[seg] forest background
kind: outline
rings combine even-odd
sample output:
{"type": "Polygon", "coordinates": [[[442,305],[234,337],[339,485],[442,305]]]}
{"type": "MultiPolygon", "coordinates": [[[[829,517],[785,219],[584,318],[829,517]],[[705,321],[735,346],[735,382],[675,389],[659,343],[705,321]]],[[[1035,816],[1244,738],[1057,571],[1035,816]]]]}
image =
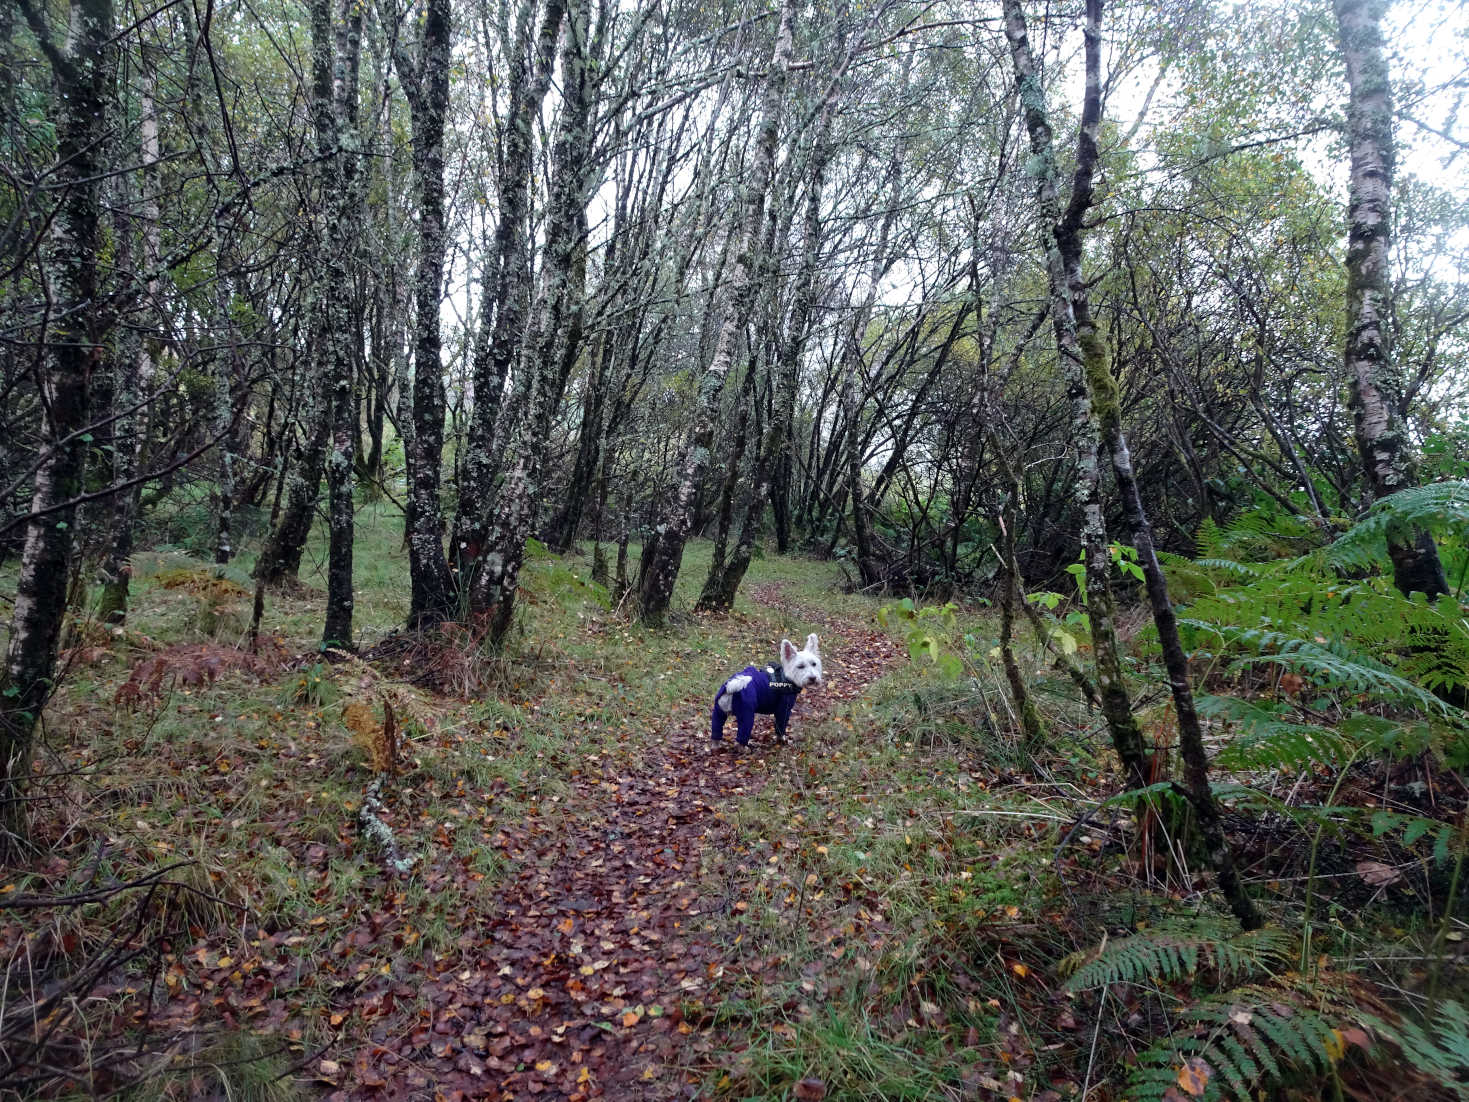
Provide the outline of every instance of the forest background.
{"type": "MultiPolygon", "coordinates": [[[[726,647],[776,609],[855,639],[879,617],[915,663],[900,691],[872,672],[856,681],[903,714],[887,732],[994,777],[1044,777],[1056,805],[1012,813],[1092,831],[1086,877],[1127,875],[1162,908],[1216,893],[1242,933],[1178,929],[1053,974],[1101,1020],[1137,998],[1132,1054],[1105,1073],[1160,1095],[1242,1089],[1376,1053],[1409,1051],[1437,1090],[1462,1089],[1465,1056],[1446,1041],[1464,1021],[1445,972],[1461,930],[1469,631],[1462,604],[1469,505],[1469,212],[1461,182],[1469,22],[1456,4],[1063,5],[610,3],[575,0],[19,2],[0,7],[0,544],[10,605],[0,728],[0,819],[7,867],[0,916],[18,936],[7,964],[0,1087],[51,1090],[99,1067],[110,1090],[183,1053],[176,1040],[128,1048],[139,969],[172,976],[182,938],[155,910],[159,895],[224,900],[218,913],[163,909],[215,952],[237,906],[201,840],[194,881],[116,856],[129,847],[80,813],[167,720],[188,731],[175,693],[272,682],[318,731],[355,732],[371,782],[353,801],[384,891],[409,872],[402,741],[439,730],[429,699],[505,700],[545,674],[542,632],[625,624],[646,647],[726,647]],[[1420,941],[1318,969],[1327,857],[1420,941]],[[1246,986],[1288,958],[1301,978],[1266,995],[1246,986]],[[1156,1038],[1164,1010],[1194,1014],[1195,1033],[1156,1038]],[[1070,787],[1103,783],[1108,828],[1070,787]],[[1390,995],[1357,991],[1369,956],[1390,995]],[[1115,995],[1160,970],[1173,987],[1115,995]],[[1344,1032],[1369,1001],[1377,1031],[1344,1032]],[[101,1020],[115,1048],[78,1040],[101,1020]],[[86,731],[108,731],[105,767],[86,731]]],[[[997,1022],[971,1007],[968,1018],[913,1014],[966,1052],[988,1052],[997,1022]]],[[[1137,906],[1099,925],[1134,932],[1157,917],[1137,906]]],[[[957,1064],[943,1090],[998,1079],[957,1064]]],[[[1069,949],[1106,942],[1088,911],[1069,949]]],[[[308,919],[282,903],[272,938],[308,919]]],[[[1046,1013],[1016,1001],[1009,1024],[1046,1013]]]]}

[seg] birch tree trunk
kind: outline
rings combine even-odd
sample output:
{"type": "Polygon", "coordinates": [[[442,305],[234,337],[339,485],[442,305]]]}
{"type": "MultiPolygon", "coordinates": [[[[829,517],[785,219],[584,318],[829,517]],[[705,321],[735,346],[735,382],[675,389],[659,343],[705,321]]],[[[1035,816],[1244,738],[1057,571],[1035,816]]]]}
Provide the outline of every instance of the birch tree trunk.
{"type": "Polygon", "coordinates": [[[65,611],[76,506],[55,508],[81,493],[88,444],[83,438],[89,419],[89,375],[102,356],[103,324],[98,307],[98,271],[102,188],[106,175],[114,10],[111,0],[73,0],[65,49],[48,48],[56,85],[57,161],[51,178],[63,197],[42,252],[57,305],[45,334],[41,386],[45,399],[40,441],[42,457],[34,475],[31,511],[46,512],[27,523],[4,673],[0,681],[0,855],[17,855],[25,844],[25,791],[29,780],[33,730],[54,685],[58,647],[65,611]]]}
{"type": "Polygon", "coordinates": [[[787,73],[792,59],[795,0],[785,0],[765,86],[753,162],[743,190],[736,229],[740,241],[730,277],[730,300],[709,365],[700,380],[694,422],[677,466],[677,487],[656,529],[656,546],[645,569],[640,569],[639,617],[646,623],[661,624],[670,604],[685,546],[691,533],[698,488],[709,461],[722,391],[753,304],[759,260],[752,254],[760,238],[765,201],[773,173],[779,122],[787,73]]]}
{"type": "MultiPolygon", "coordinates": [[[[861,587],[867,589],[883,584],[883,575],[874,555],[872,529],[862,484],[863,435],[860,430],[866,370],[863,346],[867,328],[872,316],[879,286],[889,266],[888,244],[896,217],[901,191],[904,142],[899,138],[894,144],[885,177],[887,200],[870,269],[855,295],[858,305],[847,328],[844,340],[840,405],[846,430],[843,454],[848,498],[850,503],[855,555],[861,587]]],[[[906,87],[911,54],[905,62],[903,83],[906,87]]]]}
{"type": "Polygon", "coordinates": [[[347,0],[345,15],[333,32],[329,0],[312,0],[313,67],[323,52],[331,59],[330,126],[321,292],[322,296],[321,374],[330,421],[326,467],[329,496],[328,590],[322,643],[345,648],[352,647],[353,627],[354,461],[357,427],[354,386],[354,333],[360,328],[350,312],[349,293],[357,254],[360,216],[354,186],[359,173],[358,84],[363,8],[356,0],[347,0]]]}
{"type": "MultiPolygon", "coordinates": [[[[1411,448],[1406,428],[1404,382],[1392,354],[1389,260],[1392,179],[1394,164],[1391,87],[1381,32],[1382,0],[1333,0],[1349,89],[1348,138],[1351,154],[1347,264],[1347,334],[1345,357],[1358,451],[1374,500],[1415,485],[1411,448]]],[[[1418,590],[1432,599],[1450,591],[1434,540],[1427,531],[1406,529],[1389,534],[1388,553],[1393,564],[1395,585],[1405,595],[1418,590]]]]}
{"type": "Polygon", "coordinates": [[[737,540],[726,561],[716,556],[698,602],[700,609],[727,611],[733,608],[739,586],[751,562],[762,516],[768,504],[773,482],[784,476],[787,481],[794,462],[792,437],[799,368],[815,309],[823,229],[821,214],[827,172],[836,150],[831,137],[833,119],[843,93],[846,73],[856,52],[845,49],[846,32],[844,15],[836,39],[839,63],[828,84],[815,124],[809,153],[807,198],[802,227],[802,253],[796,281],[788,330],[775,366],[773,409],[764,439],[759,445],[751,478],[739,511],[740,520],[737,540]]]}
{"type": "Polygon", "coordinates": [[[225,565],[233,558],[233,513],[236,501],[234,387],[238,357],[238,336],[232,313],[230,275],[233,233],[220,185],[230,167],[221,164],[215,148],[214,122],[205,106],[205,57],[211,48],[207,40],[212,27],[196,20],[193,8],[184,4],[180,9],[184,27],[192,41],[187,90],[188,109],[193,116],[196,147],[214,209],[213,276],[213,314],[200,320],[207,328],[212,350],[209,373],[212,386],[211,428],[218,439],[219,466],[215,480],[215,520],[214,563],[225,565]]]}
{"type": "Polygon", "coordinates": [[[490,642],[501,645],[512,623],[520,568],[523,564],[526,542],[532,533],[552,426],[580,340],[585,292],[586,204],[596,183],[591,155],[591,87],[589,71],[589,0],[569,0],[560,63],[564,106],[552,154],[552,172],[541,295],[523,367],[530,391],[530,408],[514,467],[509,472],[486,537],[486,552],[475,573],[470,594],[470,611],[488,618],[490,642]]]}
{"type": "Polygon", "coordinates": [[[559,32],[567,0],[548,0],[534,42],[530,39],[536,0],[523,0],[512,71],[508,115],[502,140],[498,184],[499,206],[491,270],[486,273],[479,332],[473,350],[471,373],[474,400],[460,465],[458,507],[454,523],[450,555],[459,567],[459,586],[472,591],[486,543],[486,527],[495,479],[500,472],[500,430],[502,397],[512,364],[523,349],[531,282],[530,187],[534,163],[534,124],[551,81],[559,32]]]}
{"type": "MultiPolygon", "coordinates": [[[[1144,509],[1121,420],[1121,395],[1111,368],[1110,352],[1091,315],[1089,294],[1083,270],[1081,232],[1085,215],[1092,205],[1101,113],[1101,0],[1086,0],[1085,49],[1085,89],[1070,203],[1056,230],[1056,247],[1066,279],[1065,294],[1070,303],[1086,396],[1111,461],[1142,570],[1173,698],[1188,801],[1193,810],[1208,862],[1217,876],[1221,892],[1245,930],[1258,928],[1262,922],[1236,871],[1220,812],[1208,780],[1208,760],[1192,690],[1190,676],[1165,578],[1155,552],[1151,527],[1144,509]]],[[[1098,680],[1106,716],[1121,758],[1124,750],[1107,701],[1108,685],[1093,616],[1094,646],[1098,656],[1098,680]]],[[[1098,597],[1088,549],[1088,612],[1098,597]]],[[[1123,734],[1129,740],[1136,731],[1136,748],[1142,749],[1141,736],[1129,706],[1125,717],[1131,729],[1123,734]]],[[[1020,18],[1018,0],[1006,0],[1007,33],[1011,33],[1012,11],[1020,18]]],[[[1134,788],[1149,778],[1146,772],[1128,779],[1134,788]]],[[[1041,95],[1038,83],[1031,87],[1034,98],[1041,95]]],[[[1115,657],[1115,635],[1109,640],[1115,657]]],[[[1024,41],[1023,24],[1018,37],[1024,41]]]]}
{"type": "Polygon", "coordinates": [[[408,472],[407,529],[411,592],[409,627],[416,630],[434,626],[453,615],[456,597],[444,550],[440,485],[445,418],[441,357],[440,310],[446,242],[444,178],[444,136],[449,97],[451,0],[428,0],[416,61],[399,49],[394,56],[410,106],[413,137],[413,171],[418,200],[419,253],[414,286],[415,316],[411,430],[405,441],[408,472]]]}
{"type": "MultiPolygon", "coordinates": [[[[331,424],[326,395],[319,372],[319,351],[311,354],[311,361],[302,367],[301,406],[297,422],[304,436],[293,461],[287,456],[288,470],[285,479],[285,506],[262,551],[255,575],[268,586],[282,586],[296,581],[304,549],[315,515],[331,424]]],[[[311,319],[308,331],[310,348],[319,350],[323,326],[320,317],[311,319]]]]}
{"type": "MultiPolygon", "coordinates": [[[[114,393],[119,419],[114,429],[113,483],[125,486],[139,470],[148,419],[143,403],[152,383],[155,368],[148,339],[128,326],[118,352],[119,379],[114,393]]],[[[141,236],[143,269],[150,274],[144,289],[144,303],[149,310],[155,309],[158,298],[159,227],[160,219],[156,185],[160,148],[155,96],[156,74],[148,51],[143,51],[139,112],[142,207],[137,228],[128,225],[118,232],[121,239],[141,236]]],[[[111,536],[98,573],[100,585],[98,617],[104,624],[123,625],[127,619],[134,529],[142,485],[118,492],[112,501],[111,536]]]]}
{"type": "Polygon", "coordinates": [[[1111,591],[1109,541],[1103,514],[1099,449],[1100,428],[1084,369],[1085,359],[1074,311],[1067,257],[1072,258],[1079,277],[1081,219],[1090,201],[1090,188],[1084,198],[1075,194],[1063,220],[1060,202],[1060,177],[1043,86],[1031,50],[1020,0],[1003,0],[1005,31],[1016,76],[1018,95],[1032,151],[1026,170],[1035,178],[1041,241],[1049,287],[1052,326],[1072,412],[1073,444],[1077,453],[1075,498],[1084,518],[1081,536],[1087,576],[1087,612],[1097,668],[1096,677],[1101,706],[1128,788],[1143,788],[1148,782],[1147,754],[1123,675],[1116,632],[1114,599],[1111,591]]]}
{"type": "MultiPolygon", "coordinates": [[[[305,309],[308,319],[310,364],[305,368],[298,421],[304,437],[286,477],[284,508],[261,553],[255,575],[268,586],[281,586],[295,581],[314,519],[328,451],[334,431],[334,356],[350,356],[350,345],[345,334],[336,331],[343,322],[346,288],[339,283],[345,278],[342,261],[331,262],[330,253],[339,235],[345,202],[339,189],[346,183],[339,177],[346,158],[337,156],[341,135],[334,92],[338,61],[330,0],[310,0],[309,12],[311,27],[311,77],[310,102],[318,164],[315,172],[321,206],[316,216],[322,220],[303,260],[308,267],[305,309]]],[[[356,65],[352,65],[354,91],[356,65]]]]}

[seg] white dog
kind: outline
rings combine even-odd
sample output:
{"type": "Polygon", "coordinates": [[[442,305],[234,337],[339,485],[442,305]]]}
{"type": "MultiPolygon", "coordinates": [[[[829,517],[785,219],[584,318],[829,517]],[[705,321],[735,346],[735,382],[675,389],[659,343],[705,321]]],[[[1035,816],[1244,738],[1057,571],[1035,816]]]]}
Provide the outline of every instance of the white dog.
{"type": "Polygon", "coordinates": [[[711,739],[716,749],[720,744],[726,719],[733,714],[737,724],[737,745],[742,749],[747,746],[753,730],[755,714],[773,715],[777,742],[784,743],[788,722],[798,694],[805,688],[822,685],[822,666],[817,635],[813,633],[807,637],[804,649],[798,650],[787,638],[781,641],[779,665],[750,666],[725,681],[717,693],[711,716],[711,739]]]}

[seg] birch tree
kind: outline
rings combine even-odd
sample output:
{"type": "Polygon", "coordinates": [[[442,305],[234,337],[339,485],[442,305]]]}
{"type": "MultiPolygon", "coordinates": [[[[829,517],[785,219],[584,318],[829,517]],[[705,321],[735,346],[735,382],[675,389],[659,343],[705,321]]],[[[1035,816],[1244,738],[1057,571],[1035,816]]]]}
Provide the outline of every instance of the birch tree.
{"type": "Polygon", "coordinates": [[[326,162],[320,282],[320,376],[324,409],[330,427],[327,440],[326,471],[329,493],[328,520],[327,603],[323,635],[325,644],[351,648],[353,635],[354,455],[357,434],[353,363],[353,318],[347,299],[358,247],[360,207],[356,185],[359,175],[358,84],[364,8],[354,0],[346,0],[344,11],[334,27],[330,0],[311,0],[313,95],[326,162]]]}
{"type": "MultiPolygon", "coordinates": [[[[1042,250],[1048,283],[1052,327],[1071,410],[1072,444],[1077,456],[1074,495],[1083,517],[1082,542],[1087,582],[1086,608],[1093,641],[1101,706],[1129,788],[1143,788],[1148,782],[1146,751],[1122,671],[1115,621],[1115,603],[1110,586],[1110,548],[1103,510],[1099,448],[1100,426],[1086,375],[1083,337],[1075,312],[1068,256],[1079,263],[1081,222],[1090,200],[1090,192],[1075,193],[1064,215],[1061,206],[1060,175],[1043,85],[1029,42],[1024,13],[1018,0],[1004,0],[1005,31],[1011,54],[1019,100],[1033,154],[1025,169],[1034,178],[1042,250]]],[[[1095,341],[1094,330],[1084,336],[1095,341]]]]}
{"type": "MultiPolygon", "coordinates": [[[[1390,283],[1391,197],[1394,162],[1391,85],[1381,34],[1382,0],[1333,0],[1339,38],[1349,89],[1347,139],[1352,154],[1348,218],[1346,367],[1358,450],[1373,499],[1380,499],[1416,484],[1411,445],[1407,434],[1404,380],[1393,356],[1390,283]]],[[[1393,565],[1395,585],[1405,596],[1417,590],[1432,599],[1450,591],[1433,537],[1426,530],[1402,530],[1389,534],[1388,553],[1393,565]]]]}
{"type": "Polygon", "coordinates": [[[405,440],[408,475],[406,522],[411,592],[409,627],[415,629],[427,628],[451,616],[455,605],[455,592],[444,551],[440,480],[445,424],[445,406],[441,358],[440,311],[446,243],[444,168],[445,122],[449,104],[451,0],[428,0],[418,35],[416,57],[403,45],[394,50],[394,61],[409,103],[413,130],[412,163],[418,210],[418,257],[414,285],[414,366],[410,432],[405,440]]]}
{"type": "Polygon", "coordinates": [[[1077,446],[1080,451],[1078,497],[1084,496],[1088,529],[1083,533],[1087,571],[1087,607],[1092,629],[1102,707],[1131,788],[1142,788],[1149,781],[1142,739],[1118,661],[1105,531],[1100,513],[1098,438],[1106,447],[1122,497],[1169,676],[1185,770],[1185,787],[1209,860],[1229,904],[1245,929],[1256,929],[1262,922],[1238,877],[1208,777],[1208,764],[1188,668],[1166,582],[1154,549],[1151,528],[1143,508],[1121,419],[1120,397],[1106,342],[1093,319],[1083,264],[1082,233],[1086,214],[1093,204],[1101,110],[1101,0],[1085,0],[1085,87],[1070,198],[1060,220],[1050,221],[1059,208],[1055,193],[1057,174],[1043,90],[1032,58],[1020,0],[1005,0],[1006,29],[1034,155],[1042,217],[1054,228],[1043,232],[1050,286],[1053,326],[1072,397],[1077,446]]]}
{"type": "Polygon", "coordinates": [[[849,43],[849,13],[843,4],[837,14],[834,38],[837,60],[820,101],[806,159],[806,197],[801,229],[801,257],[792,290],[790,317],[772,369],[774,393],[770,417],[737,509],[737,538],[729,555],[715,554],[698,602],[699,608],[726,612],[733,607],[740,584],[750,564],[773,481],[792,466],[794,419],[801,359],[816,312],[819,269],[824,238],[823,207],[828,170],[838,150],[831,131],[846,90],[847,73],[864,40],[849,43]]]}
{"type": "Polygon", "coordinates": [[[499,205],[492,255],[484,279],[480,324],[472,354],[471,377],[473,404],[460,463],[458,508],[453,527],[451,555],[459,567],[461,588],[473,590],[473,576],[485,547],[487,522],[503,439],[499,436],[502,395],[524,336],[531,286],[531,184],[535,148],[533,128],[551,81],[566,0],[546,0],[538,27],[535,20],[539,0],[523,0],[518,12],[516,42],[510,64],[509,104],[500,145],[496,183],[499,205]]]}
{"type": "MultiPolygon", "coordinates": [[[[97,615],[103,623],[123,625],[127,619],[134,531],[142,485],[129,486],[139,469],[147,432],[146,397],[152,386],[155,368],[150,339],[129,326],[120,340],[115,361],[118,376],[114,387],[114,405],[118,419],[115,427],[112,477],[115,484],[125,487],[111,501],[110,539],[97,575],[101,588],[97,615]]],[[[160,148],[156,100],[157,72],[148,51],[142,53],[142,83],[139,96],[139,136],[141,208],[137,218],[125,218],[117,233],[120,243],[141,243],[141,261],[146,275],[142,301],[148,310],[156,310],[161,282],[158,275],[160,210],[156,193],[160,148]]]]}
{"type": "Polygon", "coordinates": [[[42,456],[35,473],[3,678],[0,682],[0,852],[15,853],[24,838],[24,796],[30,772],[33,729],[52,689],[66,603],[76,512],[73,500],[81,494],[87,449],[85,431],[90,419],[90,375],[102,357],[105,320],[98,299],[98,267],[102,241],[102,189],[108,166],[109,88],[114,69],[113,0],[74,0],[69,9],[69,28],[64,46],[53,43],[40,10],[25,0],[22,11],[53,69],[57,150],[53,180],[63,196],[41,253],[56,306],[43,333],[41,393],[45,396],[41,440],[42,456]]]}
{"type": "Polygon", "coordinates": [[[473,578],[469,607],[487,618],[492,642],[501,643],[511,624],[526,541],[532,533],[551,429],[580,340],[585,289],[586,204],[597,175],[591,156],[592,83],[589,68],[597,61],[589,37],[589,0],[568,0],[560,61],[563,107],[552,152],[552,173],[539,304],[522,361],[522,377],[528,400],[525,423],[514,464],[497,501],[495,515],[486,533],[486,552],[473,578]]]}
{"type": "Polygon", "coordinates": [[[647,562],[640,567],[639,615],[645,623],[661,623],[668,609],[686,545],[693,527],[695,494],[710,460],[722,392],[755,299],[759,260],[754,254],[760,238],[765,204],[773,173],[785,82],[792,56],[795,0],[788,0],[782,5],[780,22],[766,80],[752,162],[744,182],[738,216],[733,232],[738,240],[729,283],[729,301],[712,357],[699,382],[693,423],[676,468],[676,487],[656,529],[655,538],[643,547],[647,562]]]}

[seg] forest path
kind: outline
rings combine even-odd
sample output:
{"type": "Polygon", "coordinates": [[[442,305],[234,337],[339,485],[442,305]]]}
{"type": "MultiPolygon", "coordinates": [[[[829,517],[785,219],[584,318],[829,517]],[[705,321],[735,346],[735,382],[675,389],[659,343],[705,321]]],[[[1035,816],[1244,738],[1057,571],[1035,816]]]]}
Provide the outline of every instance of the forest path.
{"type": "Polygon", "coordinates": [[[715,685],[692,685],[662,728],[642,739],[624,737],[585,760],[560,808],[502,828],[495,840],[517,871],[514,879],[497,885],[491,910],[469,918],[478,946],[456,969],[429,981],[420,993],[435,1015],[413,1034],[413,1059],[387,1066],[359,1051],[354,1096],[653,1100],[687,1098],[697,1091],[686,1068],[708,1065],[713,1021],[742,887],[732,870],[723,889],[710,881],[709,864],[740,848],[733,811],[767,782],[772,766],[807,758],[813,771],[824,752],[823,733],[836,708],[861,696],[878,676],[907,656],[892,640],[868,627],[791,603],[778,583],[751,589],[752,600],[814,626],[822,637],[827,688],[803,694],[792,720],[792,744],[778,747],[763,716],[748,755],[708,752],[708,715],[715,685]]]}

